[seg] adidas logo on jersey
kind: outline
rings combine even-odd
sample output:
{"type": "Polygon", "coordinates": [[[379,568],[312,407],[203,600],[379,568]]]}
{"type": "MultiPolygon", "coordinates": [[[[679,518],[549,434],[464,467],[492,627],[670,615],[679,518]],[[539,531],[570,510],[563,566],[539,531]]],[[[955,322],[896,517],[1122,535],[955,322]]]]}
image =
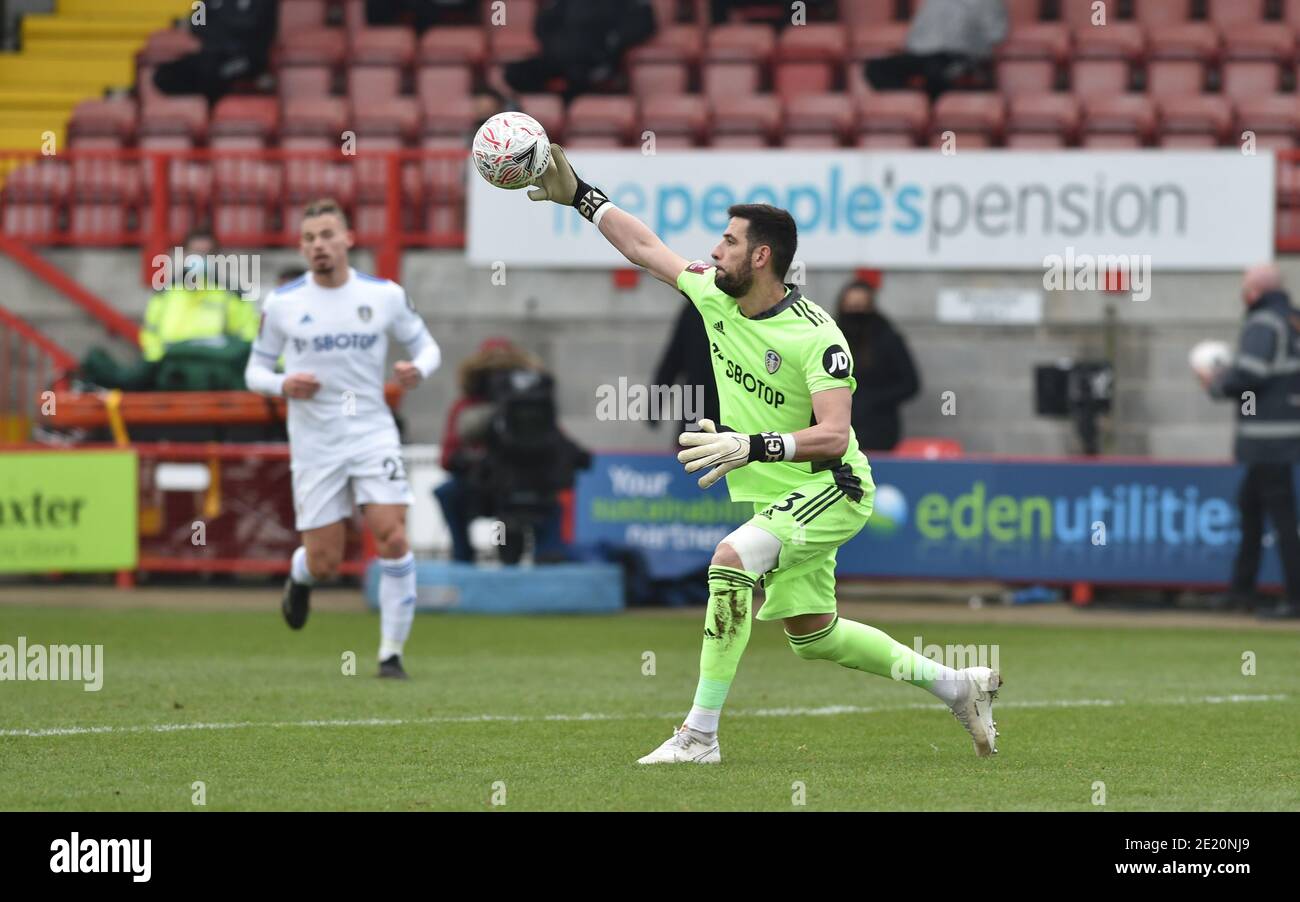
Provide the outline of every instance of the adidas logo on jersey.
{"type": "Polygon", "coordinates": [[[713,328],[721,333],[725,334],[724,325],[723,321],[719,321],[713,324],[713,328]]]}

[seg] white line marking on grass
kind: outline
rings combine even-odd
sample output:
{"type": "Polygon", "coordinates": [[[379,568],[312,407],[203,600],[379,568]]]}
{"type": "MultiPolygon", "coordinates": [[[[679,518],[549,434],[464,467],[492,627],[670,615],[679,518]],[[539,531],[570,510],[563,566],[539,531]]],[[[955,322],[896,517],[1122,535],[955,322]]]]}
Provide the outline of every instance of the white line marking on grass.
{"type": "MultiPolygon", "coordinates": [[[[594,722],[651,719],[676,719],[677,714],[622,714],[583,713],[577,714],[519,715],[498,715],[486,714],[405,719],[394,718],[343,719],[266,722],[254,721],[113,726],[79,726],[31,729],[0,729],[0,737],[22,737],[35,738],[103,734],[160,733],[195,731],[218,731],[261,728],[394,726],[472,723],[594,722]]],[[[947,710],[942,703],[914,703],[903,705],[881,706],[836,705],[813,708],[790,707],[727,711],[727,717],[787,717],[885,713],[918,710],[947,710]]],[[[1267,702],[1287,700],[1291,697],[1285,694],[1238,695],[1186,697],[1145,700],[1138,704],[1165,705],[1184,705],[1267,702]]],[[[1131,704],[1122,699],[1061,699],[999,702],[998,707],[1016,709],[1106,707],[1131,704]]]]}

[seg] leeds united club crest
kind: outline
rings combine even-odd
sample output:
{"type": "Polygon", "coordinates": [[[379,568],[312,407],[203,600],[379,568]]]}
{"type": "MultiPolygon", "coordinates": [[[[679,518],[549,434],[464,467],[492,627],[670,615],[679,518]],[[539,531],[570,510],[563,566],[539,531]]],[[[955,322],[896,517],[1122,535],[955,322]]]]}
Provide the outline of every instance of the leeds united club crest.
{"type": "Polygon", "coordinates": [[[372,316],[372,310],[370,306],[366,305],[358,306],[358,315],[362,322],[369,322],[372,316]]]}
{"type": "Polygon", "coordinates": [[[775,374],[781,364],[781,356],[775,351],[770,349],[766,352],[765,359],[765,365],[769,374],[775,374]]]}

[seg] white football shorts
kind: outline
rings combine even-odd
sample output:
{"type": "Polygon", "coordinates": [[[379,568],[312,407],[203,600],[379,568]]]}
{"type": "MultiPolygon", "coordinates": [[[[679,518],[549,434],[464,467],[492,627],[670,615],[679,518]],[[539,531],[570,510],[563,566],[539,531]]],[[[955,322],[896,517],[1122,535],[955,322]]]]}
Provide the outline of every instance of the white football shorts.
{"type": "Polygon", "coordinates": [[[339,463],[321,467],[300,467],[293,470],[292,479],[297,531],[303,531],[317,528],[350,518],[357,506],[373,503],[411,505],[413,497],[406,474],[400,446],[386,445],[378,449],[367,449],[339,463]]]}

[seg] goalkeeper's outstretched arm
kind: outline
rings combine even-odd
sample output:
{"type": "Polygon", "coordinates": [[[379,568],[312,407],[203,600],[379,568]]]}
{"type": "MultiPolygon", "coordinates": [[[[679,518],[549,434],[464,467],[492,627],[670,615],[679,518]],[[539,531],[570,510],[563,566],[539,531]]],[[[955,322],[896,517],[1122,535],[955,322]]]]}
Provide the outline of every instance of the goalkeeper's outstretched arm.
{"type": "Polygon", "coordinates": [[[635,217],[611,204],[603,192],[578,178],[561,146],[553,144],[551,150],[552,156],[545,173],[533,183],[537,186],[527,194],[534,201],[548,200],[577,208],[582,215],[596,225],[609,242],[633,264],[643,268],[662,281],[675,286],[678,277],[688,264],[687,260],[669,249],[651,229],[635,217]]]}

